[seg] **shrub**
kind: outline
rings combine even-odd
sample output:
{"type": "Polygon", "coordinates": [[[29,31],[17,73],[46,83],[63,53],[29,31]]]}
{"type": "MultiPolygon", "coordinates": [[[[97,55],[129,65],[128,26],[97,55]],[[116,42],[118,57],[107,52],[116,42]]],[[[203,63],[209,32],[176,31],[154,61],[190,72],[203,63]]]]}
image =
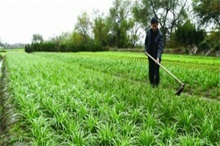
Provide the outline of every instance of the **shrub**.
{"type": "Polygon", "coordinates": [[[50,42],[36,43],[32,43],[30,46],[29,44],[25,46],[25,51],[29,53],[32,52],[37,51],[54,52],[70,52],[87,51],[94,51],[92,52],[99,51],[104,51],[109,49],[105,49],[103,45],[98,41],[95,41],[91,39],[90,39],[85,42],[75,42],[73,41],[69,43],[64,43],[50,42]]]}
{"type": "Polygon", "coordinates": [[[220,41],[218,41],[216,45],[215,44],[214,49],[215,51],[219,51],[220,49],[220,41]]]}
{"type": "Polygon", "coordinates": [[[27,44],[26,46],[25,44],[25,52],[30,53],[32,52],[32,48],[31,45],[27,44]]]}
{"type": "Polygon", "coordinates": [[[206,51],[210,49],[210,44],[206,41],[202,41],[198,46],[198,51],[201,52],[206,51]]]}

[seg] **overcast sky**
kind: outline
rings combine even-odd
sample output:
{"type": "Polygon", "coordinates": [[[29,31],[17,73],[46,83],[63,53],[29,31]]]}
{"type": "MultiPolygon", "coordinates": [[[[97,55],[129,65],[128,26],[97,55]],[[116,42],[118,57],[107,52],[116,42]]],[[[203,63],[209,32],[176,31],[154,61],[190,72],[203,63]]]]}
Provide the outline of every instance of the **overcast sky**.
{"type": "Polygon", "coordinates": [[[50,37],[59,35],[63,32],[73,32],[75,24],[77,20],[77,16],[81,15],[84,11],[88,12],[89,16],[92,17],[93,11],[94,9],[98,9],[106,15],[109,13],[109,8],[112,6],[113,0],[0,0],[0,39],[2,42],[13,43],[31,43],[32,35],[38,33],[42,35],[44,39],[48,39],[50,37]]]}

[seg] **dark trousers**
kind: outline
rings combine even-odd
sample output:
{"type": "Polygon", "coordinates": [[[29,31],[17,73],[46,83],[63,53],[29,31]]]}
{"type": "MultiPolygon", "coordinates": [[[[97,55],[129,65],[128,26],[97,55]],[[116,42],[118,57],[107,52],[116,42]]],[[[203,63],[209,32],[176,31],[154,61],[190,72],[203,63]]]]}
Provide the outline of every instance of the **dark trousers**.
{"type": "MultiPolygon", "coordinates": [[[[149,79],[152,86],[157,86],[158,85],[160,81],[159,68],[160,66],[154,62],[151,58],[148,58],[149,62],[149,79]]],[[[160,61],[158,62],[161,62],[161,58],[160,61]]]]}

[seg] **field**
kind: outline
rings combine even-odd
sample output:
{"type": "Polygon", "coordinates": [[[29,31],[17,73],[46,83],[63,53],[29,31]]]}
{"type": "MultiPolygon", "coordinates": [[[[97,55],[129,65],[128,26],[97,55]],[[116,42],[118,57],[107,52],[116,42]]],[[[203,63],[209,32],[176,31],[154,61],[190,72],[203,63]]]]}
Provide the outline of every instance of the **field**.
{"type": "Polygon", "coordinates": [[[8,89],[1,94],[2,102],[6,104],[0,108],[2,113],[6,115],[3,119],[11,121],[9,126],[1,136],[0,144],[8,143],[13,144],[24,143],[28,145],[78,145],[99,146],[164,145],[220,145],[220,58],[195,56],[171,55],[164,54],[162,64],[187,85],[180,97],[174,95],[179,85],[174,79],[161,69],[161,82],[158,88],[153,88],[149,85],[148,76],[148,64],[146,55],[139,53],[100,52],[92,53],[88,52],[72,53],[32,53],[28,54],[20,51],[14,52],[7,52],[3,65],[2,88],[8,89]],[[11,110],[8,112],[3,108],[11,110]]]}

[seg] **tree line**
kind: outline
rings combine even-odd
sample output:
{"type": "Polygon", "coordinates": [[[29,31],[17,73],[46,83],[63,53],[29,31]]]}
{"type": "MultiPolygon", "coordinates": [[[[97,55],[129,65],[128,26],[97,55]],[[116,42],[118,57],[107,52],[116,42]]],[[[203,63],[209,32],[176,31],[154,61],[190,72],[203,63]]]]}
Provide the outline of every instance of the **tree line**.
{"type": "Polygon", "coordinates": [[[197,52],[206,52],[211,49],[216,51],[220,50],[220,43],[219,39],[220,33],[219,29],[220,27],[220,4],[219,0],[175,0],[114,0],[107,16],[97,10],[93,13],[95,17],[92,20],[87,11],[78,16],[73,33],[63,33],[60,35],[49,39],[49,41],[44,41],[40,34],[33,35],[33,41],[31,45],[26,45],[27,52],[31,52],[38,48],[37,51],[94,51],[107,50],[110,48],[142,48],[145,35],[143,32],[147,31],[150,27],[150,19],[154,16],[159,19],[160,28],[164,36],[165,44],[166,48],[184,48],[185,51],[189,51],[189,48],[197,47],[198,48],[197,52]],[[212,25],[212,31],[208,32],[204,29],[212,25]],[[36,46],[41,45],[41,48],[36,46]]]}

